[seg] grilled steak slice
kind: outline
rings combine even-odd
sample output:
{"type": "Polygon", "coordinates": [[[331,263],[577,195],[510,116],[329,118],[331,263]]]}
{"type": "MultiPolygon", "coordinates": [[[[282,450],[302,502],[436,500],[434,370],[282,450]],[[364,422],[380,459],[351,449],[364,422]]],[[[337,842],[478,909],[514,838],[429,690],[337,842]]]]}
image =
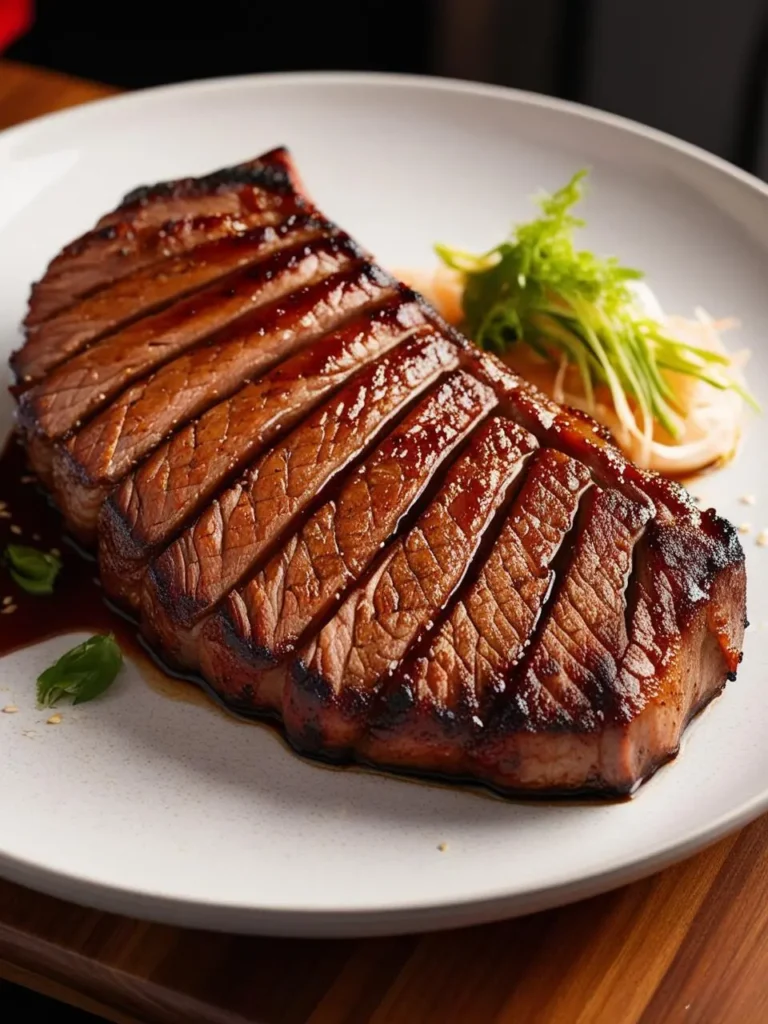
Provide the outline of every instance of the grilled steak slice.
{"type": "Polygon", "coordinates": [[[326,615],[345,590],[357,581],[384,544],[394,535],[404,515],[409,512],[441,465],[496,402],[492,392],[461,370],[435,387],[411,414],[390,434],[335,494],[294,534],[253,579],[233,593],[205,628],[200,651],[202,672],[228,704],[250,711],[267,706],[279,711],[282,704],[282,685],[272,691],[258,684],[275,679],[272,667],[287,657],[308,629],[326,615]]]}
{"type": "Polygon", "coordinates": [[[374,442],[378,433],[445,370],[455,367],[459,356],[455,346],[437,333],[408,340],[395,351],[358,373],[342,390],[254,464],[242,479],[218,496],[193,524],[149,568],[142,597],[142,624],[146,633],[157,636],[164,649],[181,665],[196,666],[199,625],[221,599],[249,573],[277,539],[333,477],[345,469],[374,442]]]}
{"type": "Polygon", "coordinates": [[[371,761],[411,768],[423,767],[427,757],[437,771],[469,772],[467,750],[482,727],[489,702],[496,698],[501,684],[521,659],[555,581],[555,559],[569,555],[569,545],[575,542],[572,530],[579,503],[592,479],[583,465],[549,448],[534,453],[520,490],[496,540],[472,583],[458,597],[428,643],[411,655],[401,671],[383,685],[372,716],[369,734],[361,745],[362,754],[371,761]]]}
{"type": "Polygon", "coordinates": [[[377,358],[415,332],[427,333],[426,319],[411,293],[401,287],[400,291],[377,310],[361,314],[334,333],[297,354],[175,434],[124,482],[106,503],[99,526],[100,568],[106,589],[123,603],[138,607],[142,576],[152,556],[213,496],[214,492],[245,468],[281,432],[291,427],[365,364],[377,358]]]}
{"type": "Polygon", "coordinates": [[[589,785],[611,792],[630,792],[645,778],[677,752],[682,733],[691,718],[721,691],[726,679],[734,679],[740,662],[745,622],[746,584],[742,553],[735,530],[709,510],[703,517],[697,537],[685,525],[651,522],[636,550],[634,575],[627,592],[628,645],[609,691],[608,720],[601,742],[599,774],[589,785]]]}
{"type": "Polygon", "coordinates": [[[194,292],[279,248],[282,240],[288,237],[291,244],[316,237],[327,230],[327,225],[316,218],[305,216],[289,218],[277,227],[257,227],[201,245],[192,251],[138,270],[82,299],[45,321],[28,329],[25,344],[15,357],[16,373],[26,381],[38,381],[50,370],[101,337],[142,317],[166,307],[173,301],[194,292]]]}
{"type": "Polygon", "coordinates": [[[371,264],[354,264],[314,285],[296,291],[277,307],[267,306],[259,316],[250,318],[245,330],[190,350],[122,393],[107,409],[55,450],[53,464],[53,492],[70,526],[82,540],[92,541],[101,505],[111,487],[177,427],[302,345],[339,325],[350,313],[394,293],[394,282],[371,264]]]}
{"type": "Polygon", "coordinates": [[[648,509],[624,498],[616,492],[593,488],[587,496],[571,560],[555,588],[553,599],[521,663],[507,675],[502,696],[485,712],[483,733],[471,755],[483,776],[489,763],[491,780],[508,789],[583,788],[602,776],[601,738],[619,665],[628,647],[624,595],[632,564],[633,549],[649,519],[648,509]],[[549,750],[545,762],[540,759],[543,736],[549,750]]]}
{"type": "MultiPolygon", "coordinates": [[[[22,395],[19,406],[19,424],[25,432],[49,443],[63,436],[105,405],[127,385],[238,319],[304,285],[320,280],[360,257],[360,250],[347,239],[331,236],[278,251],[252,267],[246,268],[224,284],[217,284],[178,303],[164,312],[148,317],[94,345],[57,368],[39,384],[22,395]]],[[[42,458],[30,448],[36,472],[46,481],[50,479],[50,456],[42,458]]]]}
{"type": "Polygon", "coordinates": [[[99,509],[99,559],[105,590],[140,613],[143,633],[171,660],[202,671],[227,704],[241,711],[281,715],[289,739],[304,752],[480,781],[508,793],[626,793],[676,751],[685,724],[737,671],[744,631],[745,559],[734,530],[713,512],[699,513],[682,488],[629,464],[604,430],[584,415],[560,407],[449,327],[425,303],[372,266],[366,254],[307,203],[284,150],[233,170],[140,189],[55,260],[32,296],[27,343],[15,359],[17,372],[35,379],[16,389],[28,455],[81,535],[91,536],[99,509]]]}
{"type": "Polygon", "coordinates": [[[200,180],[198,187],[189,179],[141,190],[145,203],[137,193],[128,196],[118,209],[100,220],[95,228],[64,248],[50,264],[41,280],[33,286],[25,326],[33,326],[72,304],[75,300],[140,268],[214,239],[237,233],[260,224],[276,224],[294,214],[311,212],[285,150],[277,150],[248,164],[200,180]]]}
{"type": "Polygon", "coordinates": [[[283,714],[290,741],[301,750],[346,756],[366,730],[369,711],[380,685],[398,667],[412,645],[431,626],[468,571],[480,543],[522,467],[524,454],[535,448],[535,440],[511,421],[495,418],[477,432],[470,445],[449,472],[445,483],[409,533],[393,542],[367,579],[349,594],[337,612],[298,653],[292,676],[286,683],[283,714]]]}
{"type": "Polygon", "coordinates": [[[303,188],[292,160],[285,147],[278,147],[263,155],[240,164],[222,169],[200,177],[191,177],[138,187],[130,191],[114,211],[103,216],[98,222],[97,227],[103,227],[130,218],[136,226],[156,225],[191,214],[204,215],[238,214],[272,207],[278,200],[274,197],[302,195],[303,188]]]}

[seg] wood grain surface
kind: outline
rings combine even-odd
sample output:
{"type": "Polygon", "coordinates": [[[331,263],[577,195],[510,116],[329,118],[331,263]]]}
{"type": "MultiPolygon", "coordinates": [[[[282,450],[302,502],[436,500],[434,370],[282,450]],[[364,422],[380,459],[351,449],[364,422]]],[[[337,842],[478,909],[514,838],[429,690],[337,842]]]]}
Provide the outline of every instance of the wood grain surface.
{"type": "MultiPolygon", "coordinates": [[[[121,1024],[207,1024],[504,1024],[760,1024],[768,1021],[768,817],[688,861],[642,882],[568,907],[496,925],[431,935],[362,941],[302,941],[230,937],[148,924],[80,908],[0,882],[0,978],[32,988],[121,1024]]],[[[108,94],[111,89],[0,61],[0,127],[108,94]]]]}

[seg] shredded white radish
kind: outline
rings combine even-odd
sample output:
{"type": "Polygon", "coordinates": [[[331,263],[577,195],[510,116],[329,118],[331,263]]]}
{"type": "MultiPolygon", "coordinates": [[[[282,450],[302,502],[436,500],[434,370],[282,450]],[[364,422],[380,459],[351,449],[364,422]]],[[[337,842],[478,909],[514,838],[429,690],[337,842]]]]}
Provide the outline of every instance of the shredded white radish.
{"type": "MultiPolygon", "coordinates": [[[[635,463],[667,475],[685,477],[714,464],[727,461],[736,454],[743,428],[744,404],[739,394],[731,390],[721,390],[690,376],[664,371],[683,413],[683,432],[677,440],[669,437],[650,420],[638,424],[631,409],[622,409],[620,417],[612,404],[608,389],[599,388],[594,406],[587,405],[576,369],[564,359],[556,366],[542,359],[527,347],[515,346],[506,361],[517,371],[558,401],[586,411],[610,429],[617,442],[635,463]]],[[[728,374],[739,383],[744,383],[742,371],[749,357],[747,349],[731,353],[722,341],[721,332],[739,325],[734,319],[716,320],[698,307],[694,318],[666,315],[652,290],[643,282],[633,282],[632,287],[639,305],[646,314],[663,325],[670,334],[689,344],[729,356],[728,374]]],[[[461,301],[463,282],[461,273],[445,266],[432,271],[401,269],[396,272],[397,276],[426,297],[449,323],[458,324],[462,318],[461,301]]]]}

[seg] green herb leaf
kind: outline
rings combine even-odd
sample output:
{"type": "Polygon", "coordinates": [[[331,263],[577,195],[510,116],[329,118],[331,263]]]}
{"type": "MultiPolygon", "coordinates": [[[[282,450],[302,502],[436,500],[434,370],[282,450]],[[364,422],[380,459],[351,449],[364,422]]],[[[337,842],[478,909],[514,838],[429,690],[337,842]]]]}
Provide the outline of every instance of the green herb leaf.
{"type": "Polygon", "coordinates": [[[61,559],[52,554],[27,546],[12,544],[6,548],[6,558],[10,574],[15,582],[28,593],[38,595],[47,595],[52,593],[55,580],[62,567],[61,559]]]}
{"type": "Polygon", "coordinates": [[[64,654],[57,662],[42,673],[37,680],[37,702],[42,707],[52,707],[64,696],[72,697],[74,704],[90,701],[103,693],[114,681],[122,665],[123,659],[122,652],[113,634],[94,636],[64,654]]]}
{"type": "Polygon", "coordinates": [[[626,397],[634,399],[646,432],[651,419],[662,425],[675,438],[682,432],[681,411],[661,370],[670,370],[699,379],[716,388],[735,390],[756,409],[754,399],[728,374],[728,357],[667,337],[661,325],[645,315],[627,283],[642,278],[642,272],[622,265],[613,257],[603,258],[576,248],[572,236],[585,222],[572,215],[572,208],[582,197],[586,171],[580,170],[561,190],[538,199],[543,216],[513,229],[509,239],[479,257],[441,244],[434,247],[444,264],[466,275],[462,300],[466,331],[480,347],[502,354],[513,344],[526,344],[543,357],[558,363],[564,358],[578,368],[587,402],[593,408],[595,385],[608,386],[618,416],[627,429],[637,435],[637,422],[626,397]]]}

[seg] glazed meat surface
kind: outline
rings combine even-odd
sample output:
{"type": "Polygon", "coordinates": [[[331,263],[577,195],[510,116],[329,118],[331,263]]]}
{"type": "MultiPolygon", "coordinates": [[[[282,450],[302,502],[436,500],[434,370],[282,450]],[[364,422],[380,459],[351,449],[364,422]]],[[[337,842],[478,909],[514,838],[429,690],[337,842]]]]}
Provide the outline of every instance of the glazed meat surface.
{"type": "Polygon", "coordinates": [[[553,402],[445,324],[426,302],[376,266],[369,254],[321,214],[306,195],[287,151],[280,148],[233,168],[137,189],[56,257],[32,290],[23,346],[11,358],[19,387],[18,424],[33,468],[50,489],[72,533],[97,549],[104,590],[130,613],[169,664],[199,673],[220,700],[239,714],[278,716],[293,747],[308,755],[478,782],[508,794],[628,793],[676,751],[687,722],[736,675],[745,627],[745,560],[733,527],[711,511],[698,511],[681,487],[632,466],[592,420],[553,402]]]}

